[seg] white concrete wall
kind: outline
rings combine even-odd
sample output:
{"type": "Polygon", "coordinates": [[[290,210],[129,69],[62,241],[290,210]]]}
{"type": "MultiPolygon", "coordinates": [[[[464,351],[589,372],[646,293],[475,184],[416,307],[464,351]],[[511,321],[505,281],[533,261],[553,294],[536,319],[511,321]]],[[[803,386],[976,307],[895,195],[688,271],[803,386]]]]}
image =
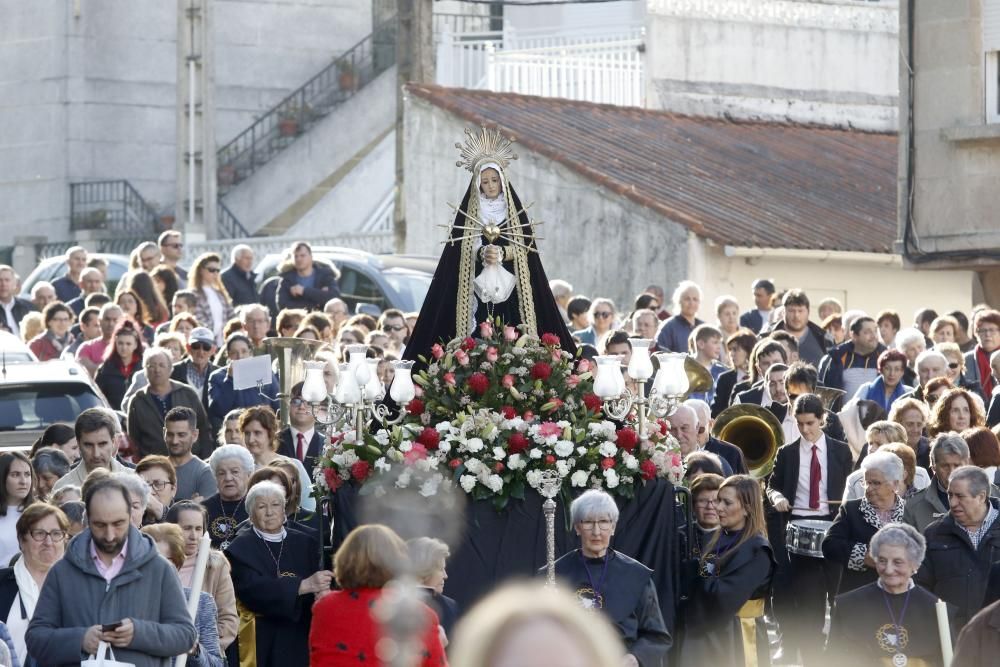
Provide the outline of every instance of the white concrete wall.
{"type": "Polygon", "coordinates": [[[861,0],[647,0],[647,107],[699,115],[786,120],[881,130],[896,130],[898,85],[898,11],[895,1],[872,2],[861,0]]]}
{"type": "Polygon", "coordinates": [[[504,22],[506,30],[520,31],[525,30],[561,30],[569,32],[578,28],[592,28],[598,26],[627,24],[642,20],[646,9],[641,1],[628,1],[579,3],[539,5],[507,5],[504,9],[504,22]]]}
{"type": "MultiPolygon", "coordinates": [[[[635,296],[651,283],[672,285],[687,275],[686,230],[617,195],[606,192],[564,166],[516,144],[519,159],[512,163],[509,174],[516,192],[525,204],[536,202],[530,211],[532,218],[546,222],[539,229],[541,257],[548,277],[568,280],[579,294],[610,296],[622,308],[628,308],[635,296]]],[[[464,139],[464,128],[474,126],[418,97],[408,96],[405,125],[405,198],[407,227],[406,252],[437,255],[448,232],[437,225],[454,221],[447,202],[459,203],[469,183],[470,173],[454,165],[458,156],[453,144],[464,139]]]]}
{"type": "Polygon", "coordinates": [[[829,260],[802,259],[786,256],[765,256],[758,259],[726,256],[723,248],[695,240],[691,246],[692,264],[691,279],[702,285],[704,292],[700,317],[710,322],[715,322],[714,301],[720,295],[733,295],[739,300],[742,312],[752,306],[751,284],[758,278],[771,278],[779,290],[797,287],[805,290],[813,306],[813,319],[817,320],[815,307],[824,298],[835,297],[848,309],[861,309],[873,316],[883,309],[895,309],[904,323],[912,322],[912,315],[919,308],[930,307],[942,312],[958,309],[968,312],[974,303],[973,292],[975,272],[967,270],[929,270],[915,271],[903,268],[900,257],[892,255],[877,256],[879,263],[851,261],[847,259],[854,253],[832,253],[829,260]]]}

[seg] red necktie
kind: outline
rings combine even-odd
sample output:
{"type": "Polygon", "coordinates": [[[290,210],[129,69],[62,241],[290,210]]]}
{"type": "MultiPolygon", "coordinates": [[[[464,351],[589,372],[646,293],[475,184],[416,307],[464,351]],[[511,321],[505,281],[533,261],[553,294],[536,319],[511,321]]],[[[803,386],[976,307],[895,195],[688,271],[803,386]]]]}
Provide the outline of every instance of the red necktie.
{"type": "MultiPolygon", "coordinates": [[[[303,461],[304,447],[304,434],[300,432],[297,436],[296,456],[298,460],[303,461]]],[[[814,454],[814,461],[815,463],[815,452],[814,454]]],[[[814,463],[814,466],[819,464],[814,463]]]]}
{"type": "Polygon", "coordinates": [[[821,467],[818,455],[818,447],[814,444],[812,447],[812,458],[810,468],[809,508],[815,510],[819,509],[820,505],[820,491],[821,467]]]}

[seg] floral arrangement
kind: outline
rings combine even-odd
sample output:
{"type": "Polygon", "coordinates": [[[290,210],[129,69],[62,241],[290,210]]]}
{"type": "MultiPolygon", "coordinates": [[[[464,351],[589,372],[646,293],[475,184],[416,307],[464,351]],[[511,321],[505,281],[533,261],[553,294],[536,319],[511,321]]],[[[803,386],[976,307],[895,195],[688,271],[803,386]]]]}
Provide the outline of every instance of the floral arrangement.
{"type": "Polygon", "coordinates": [[[405,407],[406,417],[400,425],[361,434],[350,429],[335,433],[321,455],[316,475],[317,493],[334,492],[346,482],[365,483],[366,491],[383,494],[391,486],[405,488],[417,487],[423,496],[435,495],[442,484],[455,484],[475,500],[491,499],[500,510],[512,499],[523,499],[527,488],[539,489],[543,470],[556,470],[563,481],[563,490],[598,488],[629,499],[642,482],[662,477],[678,483],[683,473],[678,445],[661,420],[650,424],[644,441],[629,425],[621,428],[603,418],[601,401],[592,391],[591,361],[574,358],[560,347],[559,337],[549,333],[536,338],[513,327],[487,322],[480,325],[480,339],[468,337],[433,347],[425,369],[414,377],[418,395],[405,407]]]}

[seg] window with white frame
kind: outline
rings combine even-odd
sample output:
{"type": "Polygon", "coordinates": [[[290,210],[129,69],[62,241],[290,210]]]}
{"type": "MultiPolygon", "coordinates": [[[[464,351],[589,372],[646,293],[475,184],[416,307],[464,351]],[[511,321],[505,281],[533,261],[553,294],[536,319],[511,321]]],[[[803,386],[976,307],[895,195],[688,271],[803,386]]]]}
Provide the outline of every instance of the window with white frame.
{"type": "Polygon", "coordinates": [[[987,123],[1000,123],[1000,0],[982,0],[984,65],[985,119],[987,123]]]}

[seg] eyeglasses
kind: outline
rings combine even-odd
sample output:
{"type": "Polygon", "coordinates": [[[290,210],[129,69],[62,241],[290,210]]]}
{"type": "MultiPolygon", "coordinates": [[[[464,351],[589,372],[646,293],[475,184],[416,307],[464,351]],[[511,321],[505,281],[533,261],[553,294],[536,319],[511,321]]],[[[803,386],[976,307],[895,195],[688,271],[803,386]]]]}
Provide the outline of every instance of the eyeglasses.
{"type": "Polygon", "coordinates": [[[181,243],[166,243],[162,245],[165,247],[169,247],[179,249],[183,248],[183,244],[181,243]]]}
{"type": "Polygon", "coordinates": [[[404,325],[387,325],[383,327],[383,331],[390,332],[396,332],[405,330],[407,327],[404,325]]]}
{"type": "Polygon", "coordinates": [[[147,481],[150,487],[156,491],[161,491],[168,487],[172,487],[175,485],[169,481],[155,480],[153,481],[147,481]]]}
{"type": "Polygon", "coordinates": [[[704,507],[713,506],[717,505],[717,499],[700,499],[694,503],[696,507],[704,507]]]}
{"type": "Polygon", "coordinates": [[[27,531],[28,533],[35,542],[41,543],[45,541],[46,537],[50,538],[52,542],[60,542],[66,539],[67,535],[66,531],[58,530],[47,531],[39,529],[27,531]]]}
{"type": "Polygon", "coordinates": [[[1000,332],[1000,328],[991,327],[987,328],[981,328],[976,331],[976,334],[980,336],[997,336],[1000,332]]]}
{"type": "Polygon", "coordinates": [[[607,319],[613,317],[613,312],[602,311],[600,312],[595,312],[593,317],[600,319],[607,319]]]}
{"type": "Polygon", "coordinates": [[[599,529],[601,533],[610,531],[613,524],[612,520],[598,520],[596,521],[593,520],[589,521],[584,521],[578,522],[581,528],[586,531],[593,531],[595,527],[599,529]]]}
{"type": "Polygon", "coordinates": [[[307,404],[305,400],[301,398],[294,398],[289,401],[291,407],[300,407],[307,404]]]}
{"type": "Polygon", "coordinates": [[[211,273],[219,273],[221,269],[218,267],[205,267],[205,269],[211,273]]]}
{"type": "Polygon", "coordinates": [[[211,351],[213,344],[209,343],[197,341],[195,341],[190,343],[191,350],[211,351]]]}

